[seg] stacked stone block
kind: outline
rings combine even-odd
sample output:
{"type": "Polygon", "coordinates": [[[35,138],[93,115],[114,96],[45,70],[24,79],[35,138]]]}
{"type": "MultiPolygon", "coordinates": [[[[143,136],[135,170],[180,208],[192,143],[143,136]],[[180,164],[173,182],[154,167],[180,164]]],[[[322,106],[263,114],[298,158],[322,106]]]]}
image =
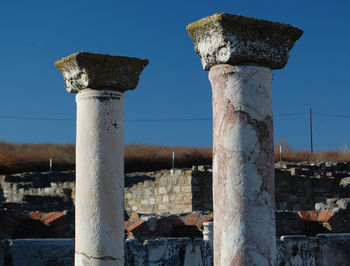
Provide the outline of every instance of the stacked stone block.
{"type": "MultiPolygon", "coordinates": [[[[212,172],[209,166],[193,166],[192,169],[163,170],[154,172],[125,174],[125,208],[129,215],[133,212],[142,213],[172,213],[177,214],[195,211],[212,211],[212,172]]],[[[288,210],[295,211],[314,210],[316,203],[322,202],[326,204],[334,203],[343,198],[350,198],[350,162],[327,162],[315,164],[303,162],[305,163],[283,164],[275,163],[275,202],[277,210],[288,210]]],[[[0,184],[2,191],[2,196],[3,207],[24,209],[34,211],[53,211],[74,210],[75,175],[73,170],[64,172],[42,173],[26,173],[0,176],[0,184]]]]}
{"type": "Polygon", "coordinates": [[[1,175],[0,177],[1,195],[3,207],[28,210],[33,211],[60,211],[67,210],[74,211],[73,196],[72,194],[75,189],[75,175],[74,171],[64,171],[62,172],[55,172],[31,173],[33,172],[9,175],[1,175]]]}
{"type": "Polygon", "coordinates": [[[350,198],[350,186],[348,186],[347,181],[350,174],[350,166],[349,162],[332,162],[312,163],[302,162],[304,163],[284,164],[281,166],[278,162],[275,166],[276,185],[275,190],[276,195],[275,197],[276,209],[281,210],[313,210],[316,203],[322,202],[326,203],[328,199],[350,198]]]}
{"type": "MultiPolygon", "coordinates": [[[[130,266],[138,265],[142,266],[151,265],[180,265],[189,266],[200,265],[206,266],[213,265],[213,251],[210,245],[209,241],[200,239],[177,238],[179,239],[163,239],[144,241],[131,240],[125,243],[125,265],[130,266]]],[[[315,237],[297,236],[285,236],[277,240],[277,249],[276,266],[293,265],[347,265],[350,260],[350,234],[345,234],[329,235],[323,234],[315,237]]],[[[1,243],[0,248],[0,265],[11,265],[15,266],[30,265],[65,265],[69,266],[74,264],[74,239],[44,239],[36,240],[30,239],[28,240],[7,240],[1,243]]]]}
{"type": "Polygon", "coordinates": [[[192,169],[185,169],[165,170],[157,172],[152,172],[127,175],[127,185],[129,182],[129,187],[125,188],[125,208],[128,213],[136,212],[141,213],[172,213],[176,214],[189,212],[197,210],[212,210],[211,177],[211,170],[204,166],[199,166],[192,169]],[[140,180],[140,175],[147,180],[133,184],[132,179],[140,180]]]}

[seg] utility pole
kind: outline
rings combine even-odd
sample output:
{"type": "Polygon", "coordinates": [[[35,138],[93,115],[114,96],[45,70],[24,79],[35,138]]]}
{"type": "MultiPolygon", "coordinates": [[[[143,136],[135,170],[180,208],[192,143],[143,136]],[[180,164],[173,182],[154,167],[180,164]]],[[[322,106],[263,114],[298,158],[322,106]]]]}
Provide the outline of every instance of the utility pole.
{"type": "Polygon", "coordinates": [[[279,148],[280,148],[279,152],[280,152],[279,156],[280,154],[280,165],[282,168],[282,146],[281,144],[279,148]]]}
{"type": "Polygon", "coordinates": [[[50,159],[49,167],[50,169],[50,174],[52,171],[53,164],[53,160],[51,157],[50,159]]]}
{"type": "Polygon", "coordinates": [[[174,172],[175,164],[175,152],[172,152],[172,168],[174,172]]]}
{"type": "Polygon", "coordinates": [[[312,128],[312,110],[310,107],[310,150],[312,154],[313,152],[313,143],[312,128]]]}

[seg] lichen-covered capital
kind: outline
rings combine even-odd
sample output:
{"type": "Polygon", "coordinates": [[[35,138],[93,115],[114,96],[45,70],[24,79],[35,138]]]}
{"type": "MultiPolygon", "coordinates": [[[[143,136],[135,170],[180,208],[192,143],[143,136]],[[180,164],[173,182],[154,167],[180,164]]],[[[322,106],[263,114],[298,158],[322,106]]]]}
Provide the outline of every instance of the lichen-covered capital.
{"type": "Polygon", "coordinates": [[[204,70],[208,70],[213,66],[219,64],[244,65],[253,65],[264,66],[273,69],[280,69],[284,67],[288,60],[290,50],[303,33],[303,31],[291,25],[254,18],[223,13],[218,13],[197,21],[187,26],[187,30],[194,44],[195,50],[201,59],[204,70]]]}
{"type": "Polygon", "coordinates": [[[115,56],[83,52],[79,52],[63,58],[55,62],[55,66],[61,71],[64,77],[66,89],[70,93],[76,93],[83,89],[108,90],[123,92],[135,89],[138,83],[140,74],[149,61],[146,59],[142,59],[120,56],[115,56]]]}

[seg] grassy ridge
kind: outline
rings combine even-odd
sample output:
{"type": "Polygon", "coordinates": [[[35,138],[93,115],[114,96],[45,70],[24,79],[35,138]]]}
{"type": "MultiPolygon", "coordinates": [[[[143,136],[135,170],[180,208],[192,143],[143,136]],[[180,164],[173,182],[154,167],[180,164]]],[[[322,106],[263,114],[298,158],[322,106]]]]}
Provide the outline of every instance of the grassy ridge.
{"type": "MultiPolygon", "coordinates": [[[[49,160],[53,157],[53,170],[69,170],[75,168],[75,144],[16,144],[0,142],[0,174],[16,173],[28,171],[49,171],[49,160]]],[[[179,147],[159,146],[139,144],[125,146],[125,172],[144,171],[150,171],[164,169],[170,169],[172,165],[172,152],[175,151],[175,167],[179,168],[186,167],[191,167],[192,165],[211,164],[211,148],[179,147]]]]}
{"type": "Polygon", "coordinates": [[[212,156],[212,152],[211,148],[182,147],[158,146],[147,145],[141,144],[133,144],[125,147],[125,172],[142,171],[150,171],[164,169],[170,169],[172,166],[172,152],[175,152],[175,167],[178,168],[190,167],[193,165],[200,165],[211,164],[212,156]]]}
{"type": "Polygon", "coordinates": [[[60,145],[56,144],[17,144],[2,142],[0,142],[0,174],[16,173],[30,171],[49,171],[49,164],[50,158],[53,158],[55,170],[65,170],[74,169],[75,165],[75,145],[69,144],[60,145]]]}
{"type": "MultiPolygon", "coordinates": [[[[282,153],[282,160],[287,161],[312,161],[316,162],[329,161],[350,161],[350,152],[343,152],[330,150],[328,151],[316,152],[312,153],[308,151],[298,151],[290,150],[282,153]]],[[[279,150],[275,148],[274,154],[275,162],[279,161],[279,150]]]]}
{"type": "MultiPolygon", "coordinates": [[[[0,142],[0,174],[15,173],[30,171],[49,171],[49,160],[53,157],[53,170],[65,170],[74,169],[75,165],[75,144],[17,144],[0,142]]],[[[125,172],[146,171],[151,171],[163,169],[170,169],[172,165],[172,152],[175,151],[175,168],[191,167],[192,165],[211,164],[212,158],[212,152],[211,148],[182,147],[160,146],[141,144],[134,144],[125,146],[125,172]]],[[[337,160],[350,160],[350,152],[345,152],[329,151],[312,153],[305,151],[298,151],[288,150],[282,154],[282,159],[286,161],[314,161],[337,160]]],[[[279,151],[275,149],[275,161],[279,161],[279,151]]]]}

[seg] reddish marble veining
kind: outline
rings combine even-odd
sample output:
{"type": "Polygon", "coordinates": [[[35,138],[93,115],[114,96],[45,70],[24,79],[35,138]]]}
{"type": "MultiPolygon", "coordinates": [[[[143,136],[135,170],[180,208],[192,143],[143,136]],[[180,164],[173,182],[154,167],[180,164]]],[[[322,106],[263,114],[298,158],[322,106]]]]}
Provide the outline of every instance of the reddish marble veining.
{"type": "Polygon", "coordinates": [[[262,67],[244,66],[219,65],[211,68],[209,75],[213,93],[213,197],[214,219],[214,265],[273,265],[275,256],[274,192],[273,150],[272,131],[271,83],[272,77],[271,70],[262,67]]]}

